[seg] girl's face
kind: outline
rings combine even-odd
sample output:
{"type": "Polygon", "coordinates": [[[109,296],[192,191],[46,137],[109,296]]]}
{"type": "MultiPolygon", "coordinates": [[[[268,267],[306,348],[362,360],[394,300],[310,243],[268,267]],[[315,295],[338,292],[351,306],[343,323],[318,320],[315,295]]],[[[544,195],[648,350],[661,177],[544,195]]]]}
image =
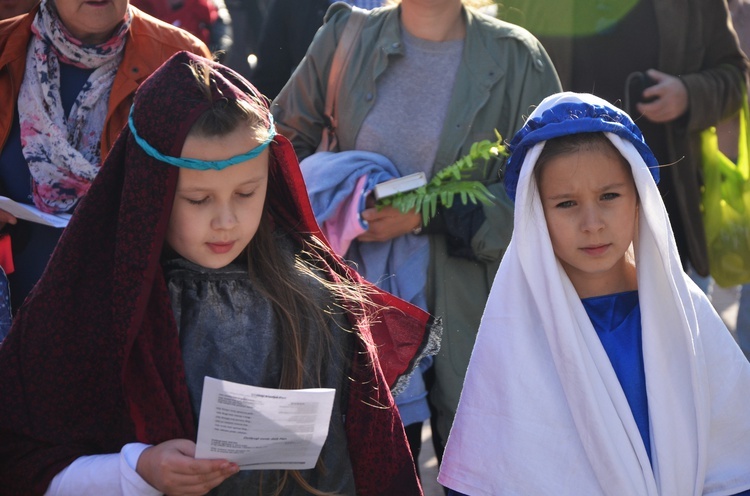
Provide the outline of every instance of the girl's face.
{"type": "Polygon", "coordinates": [[[636,288],[635,268],[627,259],[625,255],[634,238],[637,222],[637,193],[630,169],[613,149],[591,149],[557,156],[552,158],[544,165],[540,175],[539,190],[553,249],[581,298],[616,293],[636,288]]]}
{"type": "MultiPolygon", "coordinates": [[[[268,148],[257,157],[221,170],[196,170],[180,168],[178,181],[171,215],[165,239],[170,247],[186,259],[207,268],[222,268],[237,258],[253,238],[261,221],[265,199],[268,179],[268,148]]],[[[212,138],[189,136],[183,146],[182,157],[210,160],[223,160],[249,151],[257,143],[248,139],[250,132],[247,127],[243,126],[227,135],[212,138]]]]}

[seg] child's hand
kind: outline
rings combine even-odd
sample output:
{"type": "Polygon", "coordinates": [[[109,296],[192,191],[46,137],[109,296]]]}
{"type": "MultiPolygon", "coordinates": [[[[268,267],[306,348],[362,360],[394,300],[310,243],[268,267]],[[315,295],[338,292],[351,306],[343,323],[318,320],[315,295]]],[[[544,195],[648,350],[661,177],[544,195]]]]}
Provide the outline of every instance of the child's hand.
{"type": "Polygon", "coordinates": [[[657,123],[665,123],[670,122],[680,117],[687,112],[689,103],[687,88],[683,82],[677,77],[650,68],[647,73],[652,79],[656,81],[656,84],[645,89],[642,96],[647,99],[652,97],[656,98],[653,102],[637,104],[637,110],[650,121],[657,123]]]}
{"type": "Polygon", "coordinates": [[[387,241],[410,232],[421,225],[422,220],[422,216],[412,210],[404,214],[399,210],[391,206],[387,206],[379,209],[375,208],[368,208],[361,213],[362,218],[368,222],[369,226],[367,231],[356,238],[363,242],[387,241]]]}
{"type": "Polygon", "coordinates": [[[155,488],[170,496],[199,496],[205,494],[239,470],[238,466],[225,460],[198,460],[194,458],[196,443],[186,439],[175,439],[150,447],[143,451],[137,462],[136,472],[148,483],[155,488]]]}

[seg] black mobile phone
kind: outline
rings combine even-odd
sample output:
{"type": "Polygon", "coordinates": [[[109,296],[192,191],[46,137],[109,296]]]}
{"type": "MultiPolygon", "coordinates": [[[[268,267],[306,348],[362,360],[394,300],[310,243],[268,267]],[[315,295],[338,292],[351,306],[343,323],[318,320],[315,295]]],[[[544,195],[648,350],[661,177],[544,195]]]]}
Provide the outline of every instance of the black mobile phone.
{"type": "Polygon", "coordinates": [[[644,72],[634,72],[627,76],[625,84],[625,95],[624,110],[632,116],[637,112],[635,107],[637,103],[648,103],[655,100],[655,97],[643,98],[643,91],[647,88],[656,84],[656,81],[644,72]]]}

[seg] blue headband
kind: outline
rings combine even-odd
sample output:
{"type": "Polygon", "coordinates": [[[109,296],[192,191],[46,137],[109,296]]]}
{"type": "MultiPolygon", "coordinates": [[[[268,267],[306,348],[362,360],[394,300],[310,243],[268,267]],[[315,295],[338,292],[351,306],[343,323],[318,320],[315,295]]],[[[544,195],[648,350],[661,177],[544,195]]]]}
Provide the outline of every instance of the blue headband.
{"type": "Polygon", "coordinates": [[[158,151],[137,133],[133,118],[134,104],[130,110],[128,122],[129,128],[138,145],[148,155],[156,159],[174,166],[198,170],[221,170],[232,165],[247,161],[256,157],[267,147],[276,135],[276,131],[272,115],[270,115],[269,134],[266,140],[248,152],[243,154],[237,155],[228,159],[219,161],[205,161],[200,159],[176,157],[165,155],[158,151]]]}
{"type": "Polygon", "coordinates": [[[660,181],[658,163],[651,150],[645,143],[641,132],[627,114],[614,107],[589,103],[579,99],[578,101],[566,101],[556,104],[537,115],[529,118],[523,128],[519,130],[508,145],[510,155],[507,161],[505,173],[505,187],[509,197],[514,201],[521,169],[528,150],[538,143],[562,136],[583,133],[606,132],[612,133],[632,143],[643,159],[656,182],[660,181]]]}

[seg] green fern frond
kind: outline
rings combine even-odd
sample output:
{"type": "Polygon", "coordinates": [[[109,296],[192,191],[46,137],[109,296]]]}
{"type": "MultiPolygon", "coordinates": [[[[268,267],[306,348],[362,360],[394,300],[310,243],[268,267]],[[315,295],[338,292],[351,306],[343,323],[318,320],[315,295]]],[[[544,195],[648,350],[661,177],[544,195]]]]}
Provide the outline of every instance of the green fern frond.
{"type": "Polygon", "coordinates": [[[414,190],[397,194],[378,200],[377,207],[390,205],[404,213],[412,210],[423,213],[423,225],[427,225],[436,214],[439,203],[450,209],[456,196],[460,196],[461,200],[464,205],[470,201],[475,204],[479,202],[486,204],[490,204],[496,199],[481,181],[465,179],[476,169],[480,160],[486,162],[495,157],[503,159],[508,155],[502,140],[502,136],[495,130],[497,141],[483,140],[472,144],[469,153],[436,173],[429,183],[414,190]]]}

